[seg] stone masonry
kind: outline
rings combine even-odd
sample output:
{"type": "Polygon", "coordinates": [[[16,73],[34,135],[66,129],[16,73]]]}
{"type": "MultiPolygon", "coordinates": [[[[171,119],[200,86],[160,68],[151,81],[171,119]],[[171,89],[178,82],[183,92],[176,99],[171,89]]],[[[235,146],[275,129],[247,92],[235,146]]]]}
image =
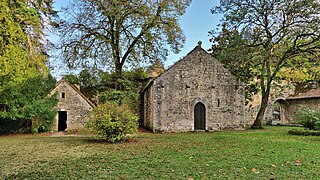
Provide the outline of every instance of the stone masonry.
{"type": "Polygon", "coordinates": [[[54,131],[58,131],[59,121],[59,112],[63,112],[67,114],[66,121],[66,131],[72,131],[81,129],[85,126],[84,125],[88,120],[87,116],[90,110],[91,111],[95,106],[95,105],[83,95],[77,87],[71,84],[67,81],[63,79],[57,83],[56,87],[51,90],[49,95],[51,96],[57,93],[58,99],[57,112],[57,116],[56,116],[53,128],[54,131]]]}
{"type": "Polygon", "coordinates": [[[182,132],[195,130],[196,104],[201,103],[205,108],[205,130],[210,131],[235,130],[241,130],[245,128],[244,115],[244,93],[243,84],[237,79],[219,62],[201,47],[201,42],[197,45],[188,55],[176,63],[166,71],[149,83],[149,85],[142,91],[141,98],[141,121],[145,127],[155,132],[182,132]]]}
{"type": "Polygon", "coordinates": [[[277,101],[280,105],[280,118],[281,124],[300,124],[299,119],[297,116],[297,112],[308,109],[311,110],[315,110],[319,111],[320,109],[320,105],[319,107],[320,101],[320,89],[313,89],[305,93],[301,93],[293,96],[282,99],[277,100],[277,101]]]}

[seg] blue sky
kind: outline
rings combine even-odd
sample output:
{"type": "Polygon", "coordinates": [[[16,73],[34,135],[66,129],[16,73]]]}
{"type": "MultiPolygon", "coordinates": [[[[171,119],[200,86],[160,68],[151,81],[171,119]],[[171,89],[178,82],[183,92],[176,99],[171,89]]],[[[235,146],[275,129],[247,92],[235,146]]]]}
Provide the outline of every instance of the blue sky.
{"type": "Polygon", "coordinates": [[[211,44],[209,41],[210,37],[208,33],[211,30],[216,29],[219,22],[219,16],[211,14],[210,9],[214,6],[219,4],[219,0],[193,0],[191,4],[187,9],[186,13],[181,17],[180,23],[186,37],[186,41],[185,45],[183,49],[179,54],[175,54],[171,53],[168,57],[168,59],[165,63],[167,67],[171,65],[182,58],[196,46],[199,41],[202,41],[202,47],[206,50],[210,48],[211,44]]]}
{"type": "MultiPolygon", "coordinates": [[[[180,22],[181,27],[186,37],[186,42],[182,50],[179,54],[175,54],[171,52],[168,57],[167,61],[165,61],[165,67],[171,66],[175,62],[181,59],[197,45],[198,41],[202,41],[202,47],[206,50],[210,48],[211,44],[209,41],[210,37],[208,33],[211,30],[216,29],[219,22],[219,16],[211,14],[210,9],[214,6],[219,4],[219,0],[193,0],[191,4],[187,9],[186,13],[181,17],[180,22]]],[[[65,6],[68,1],[66,0],[56,0],[54,5],[57,10],[61,9],[61,6],[65,6]]],[[[57,69],[52,70],[52,74],[56,77],[66,73],[60,70],[64,67],[58,67],[58,71],[57,69]]]]}

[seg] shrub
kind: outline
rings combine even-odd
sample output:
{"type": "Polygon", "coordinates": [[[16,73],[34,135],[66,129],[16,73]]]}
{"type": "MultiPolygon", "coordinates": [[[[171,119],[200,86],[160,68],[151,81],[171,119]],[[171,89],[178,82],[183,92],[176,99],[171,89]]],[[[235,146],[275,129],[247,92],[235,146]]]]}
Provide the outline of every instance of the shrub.
{"type": "Polygon", "coordinates": [[[127,134],[134,134],[137,130],[139,117],[133,114],[128,106],[123,104],[119,106],[114,103],[108,102],[101,105],[90,112],[89,117],[89,121],[86,123],[85,128],[94,134],[96,139],[100,140],[104,140],[112,143],[121,141],[125,138],[127,134]]]}
{"type": "Polygon", "coordinates": [[[31,124],[32,124],[31,120],[27,119],[26,120],[24,119],[12,120],[4,119],[0,118],[0,135],[6,134],[19,133],[30,133],[31,131],[31,124]]]}
{"type": "MultiPolygon", "coordinates": [[[[0,119],[11,120],[11,121],[22,120],[26,120],[36,122],[32,127],[34,133],[50,131],[56,114],[56,106],[58,102],[57,96],[55,95],[51,97],[47,96],[51,89],[55,84],[55,79],[51,77],[46,78],[39,76],[25,81],[17,84],[7,84],[0,93],[0,103],[8,107],[4,110],[0,110],[0,119]]],[[[11,133],[12,132],[17,132],[12,129],[11,133]]],[[[7,127],[10,129],[11,126],[7,127]]],[[[25,127],[26,129],[30,127],[25,127]]]]}
{"type": "Polygon", "coordinates": [[[316,131],[304,130],[291,130],[287,132],[290,134],[293,135],[310,136],[320,136],[320,131],[316,131]]]}
{"type": "Polygon", "coordinates": [[[304,125],[302,126],[311,130],[318,129],[320,129],[320,111],[316,111],[308,109],[303,109],[305,110],[299,110],[297,114],[301,124],[304,125]]]}
{"type": "Polygon", "coordinates": [[[53,126],[53,122],[57,112],[56,111],[57,98],[57,94],[55,94],[51,97],[46,97],[40,100],[34,101],[35,102],[34,104],[25,106],[25,110],[27,111],[25,114],[29,113],[30,115],[28,116],[32,117],[32,127],[33,133],[36,133],[47,132],[51,131],[53,126]]]}

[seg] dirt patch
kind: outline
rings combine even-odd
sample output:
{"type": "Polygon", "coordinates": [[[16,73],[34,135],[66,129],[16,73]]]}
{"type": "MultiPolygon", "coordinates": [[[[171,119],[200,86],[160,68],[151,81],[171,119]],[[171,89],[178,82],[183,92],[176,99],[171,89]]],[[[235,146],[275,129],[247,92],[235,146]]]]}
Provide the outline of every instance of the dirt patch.
{"type": "MultiPolygon", "coordinates": [[[[80,136],[84,137],[89,135],[79,134],[71,134],[67,132],[62,132],[62,131],[60,132],[50,132],[35,134],[12,134],[4,135],[0,135],[0,138],[7,137],[41,137],[46,136],[50,137],[50,136],[54,137],[58,137],[75,136],[80,136]]],[[[141,127],[139,127],[138,130],[139,133],[152,133],[151,131],[141,127]]]]}
{"type": "Polygon", "coordinates": [[[139,133],[153,133],[151,131],[146,129],[142,127],[139,127],[138,130],[139,133]]]}
{"type": "Polygon", "coordinates": [[[67,136],[71,134],[66,134],[63,132],[45,132],[47,133],[31,134],[12,134],[4,135],[0,135],[0,138],[5,137],[37,137],[41,136],[39,137],[48,136],[67,136]]]}

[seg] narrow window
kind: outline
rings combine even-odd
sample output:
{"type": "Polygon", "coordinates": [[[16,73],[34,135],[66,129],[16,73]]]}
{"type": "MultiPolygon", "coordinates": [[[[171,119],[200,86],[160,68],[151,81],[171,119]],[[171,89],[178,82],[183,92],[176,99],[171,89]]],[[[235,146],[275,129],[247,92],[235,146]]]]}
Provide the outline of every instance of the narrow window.
{"type": "Polygon", "coordinates": [[[64,99],[65,97],[65,92],[62,92],[61,94],[61,98],[64,99]]]}
{"type": "Polygon", "coordinates": [[[220,105],[220,99],[218,99],[218,108],[220,105]]]}

